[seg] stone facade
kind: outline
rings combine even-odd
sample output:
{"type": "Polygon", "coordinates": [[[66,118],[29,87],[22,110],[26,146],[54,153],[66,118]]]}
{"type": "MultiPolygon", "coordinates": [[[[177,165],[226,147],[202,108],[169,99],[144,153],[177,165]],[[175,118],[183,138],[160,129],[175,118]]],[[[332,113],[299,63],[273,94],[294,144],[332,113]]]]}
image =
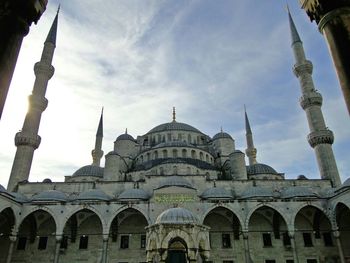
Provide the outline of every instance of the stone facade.
{"type": "MultiPolygon", "coordinates": [[[[113,151],[105,155],[105,167],[99,167],[102,156],[103,120],[102,114],[97,131],[95,147],[92,152],[93,164],[84,166],[65,178],[65,182],[52,182],[49,178],[40,183],[30,183],[24,175],[11,175],[11,183],[7,190],[0,185],[0,262],[55,262],[119,263],[124,262],[236,262],[335,263],[350,263],[350,234],[349,230],[350,214],[350,178],[341,185],[332,153],[329,133],[321,133],[325,126],[321,110],[322,97],[313,93],[310,67],[298,67],[294,68],[300,79],[303,93],[302,107],[307,112],[311,133],[316,135],[310,139],[319,161],[321,179],[308,179],[304,176],[294,179],[287,179],[270,166],[257,161],[252,131],[246,113],[247,147],[248,166],[245,161],[245,154],[235,148],[234,138],[222,131],[212,137],[187,124],[176,121],[175,110],[171,122],[158,125],[147,133],[136,138],[126,133],[117,137],[113,151]]],[[[293,43],[298,65],[311,65],[305,59],[301,43],[295,30],[293,43]]],[[[30,168],[32,153],[28,158],[22,153],[21,160],[30,168]]],[[[37,136],[37,127],[26,130],[37,136]]],[[[16,159],[14,169],[23,164],[16,159]]],[[[29,145],[33,153],[36,147],[29,145]]],[[[21,143],[18,151],[23,152],[21,143]]],[[[28,167],[24,174],[30,173],[28,167]]],[[[42,111],[38,111],[38,119],[42,111]]]]}

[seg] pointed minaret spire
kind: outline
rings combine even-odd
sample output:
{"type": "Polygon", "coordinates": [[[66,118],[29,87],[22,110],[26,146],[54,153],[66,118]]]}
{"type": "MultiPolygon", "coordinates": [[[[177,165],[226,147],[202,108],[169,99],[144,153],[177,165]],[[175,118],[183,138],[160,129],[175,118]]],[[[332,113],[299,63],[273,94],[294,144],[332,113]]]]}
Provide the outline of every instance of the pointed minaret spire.
{"type": "Polygon", "coordinates": [[[52,62],[55,49],[55,42],[52,41],[56,39],[57,31],[58,15],[56,15],[48,36],[49,40],[45,41],[40,61],[35,64],[34,69],[35,75],[36,77],[33,88],[32,93],[29,97],[29,104],[28,111],[25,118],[22,130],[15,135],[15,144],[17,147],[16,153],[11,172],[8,188],[9,191],[14,191],[18,183],[25,180],[28,180],[34,154],[34,151],[39,147],[41,140],[40,136],[38,134],[42,112],[47,108],[48,101],[45,97],[48,82],[54,74],[54,67],[52,66],[52,62]]]}
{"type": "Polygon", "coordinates": [[[173,114],[172,112],[173,118],[173,122],[177,121],[176,120],[176,114],[175,107],[173,107],[173,114]]]}
{"type": "Polygon", "coordinates": [[[100,119],[96,135],[95,146],[91,153],[92,155],[93,162],[92,164],[96,166],[100,166],[100,162],[102,157],[104,153],[102,150],[103,131],[103,107],[102,109],[100,119]]]}
{"type": "Polygon", "coordinates": [[[104,109],[102,108],[100,119],[96,135],[96,137],[103,137],[103,111],[104,109]]]}
{"type": "Polygon", "coordinates": [[[49,32],[47,37],[45,43],[49,42],[55,45],[56,47],[57,26],[58,28],[58,16],[60,8],[60,5],[57,10],[57,11],[56,15],[49,32]]]}
{"type": "Polygon", "coordinates": [[[245,118],[246,136],[246,141],[247,145],[246,154],[248,157],[249,161],[249,165],[252,165],[257,163],[256,158],[257,153],[257,149],[254,146],[253,137],[246,109],[245,105],[244,104],[245,118]]]}
{"type": "Polygon", "coordinates": [[[288,9],[289,22],[290,26],[292,47],[296,63],[293,68],[294,73],[299,80],[302,94],[300,101],[300,105],[306,113],[310,131],[308,137],[308,141],[311,147],[314,148],[320,172],[321,178],[331,180],[334,186],[339,186],[341,183],[332,147],[334,140],[333,132],[327,128],[321,108],[323,99],[321,94],[315,90],[312,75],[313,67],[312,63],[308,60],[306,58],[302,42],[300,38],[290,12],[288,9]]]}
{"type": "Polygon", "coordinates": [[[300,38],[299,34],[297,30],[294,22],[289,9],[289,7],[287,4],[287,9],[289,20],[290,29],[292,45],[297,42],[303,43],[302,42],[300,38]]]}

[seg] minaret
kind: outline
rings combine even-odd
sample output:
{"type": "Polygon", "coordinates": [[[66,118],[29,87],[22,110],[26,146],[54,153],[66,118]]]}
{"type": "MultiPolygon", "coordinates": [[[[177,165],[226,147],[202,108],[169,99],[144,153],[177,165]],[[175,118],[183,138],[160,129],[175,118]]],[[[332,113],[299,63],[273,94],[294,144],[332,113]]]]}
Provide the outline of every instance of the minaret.
{"type": "Polygon", "coordinates": [[[321,178],[331,180],[334,186],[339,186],[341,183],[332,147],[334,140],[333,132],[327,128],[321,109],[322,103],[322,97],[320,93],[316,91],[314,85],[312,77],[313,65],[310,61],[306,59],[302,42],[298,33],[291,15],[288,9],[289,22],[291,34],[292,46],[296,63],[293,68],[293,72],[299,80],[301,88],[302,95],[300,99],[300,105],[306,113],[310,131],[308,137],[308,141],[310,145],[315,151],[321,178]]]}
{"type": "Polygon", "coordinates": [[[45,97],[45,95],[49,79],[54,75],[54,68],[52,65],[53,56],[56,45],[56,39],[59,9],[58,10],[45,42],[42,54],[40,61],[35,64],[34,69],[36,77],[32,93],[29,97],[29,104],[28,111],[25,118],[22,130],[15,135],[15,144],[17,147],[16,155],[14,160],[8,185],[8,190],[13,191],[18,183],[24,180],[28,180],[34,153],[34,150],[39,147],[41,139],[38,133],[40,122],[42,112],[47,108],[48,101],[45,97]]]}
{"type": "Polygon", "coordinates": [[[100,162],[102,157],[104,153],[102,150],[103,129],[103,108],[102,110],[98,127],[96,135],[95,146],[95,147],[92,151],[93,164],[91,165],[100,166],[100,162]]]}
{"type": "Polygon", "coordinates": [[[249,121],[246,110],[246,107],[245,109],[245,119],[246,137],[246,141],[247,145],[246,154],[248,157],[249,161],[249,165],[252,165],[257,163],[256,158],[257,150],[254,146],[253,137],[249,121]]]}

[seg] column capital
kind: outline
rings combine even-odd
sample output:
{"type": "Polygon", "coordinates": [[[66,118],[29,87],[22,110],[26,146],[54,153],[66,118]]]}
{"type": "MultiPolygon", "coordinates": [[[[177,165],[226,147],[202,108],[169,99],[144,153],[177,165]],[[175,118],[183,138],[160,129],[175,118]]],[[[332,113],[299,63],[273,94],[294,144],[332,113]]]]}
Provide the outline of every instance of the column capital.
{"type": "Polygon", "coordinates": [[[17,238],[17,235],[15,235],[11,234],[9,237],[10,241],[12,242],[16,242],[17,238]]]}

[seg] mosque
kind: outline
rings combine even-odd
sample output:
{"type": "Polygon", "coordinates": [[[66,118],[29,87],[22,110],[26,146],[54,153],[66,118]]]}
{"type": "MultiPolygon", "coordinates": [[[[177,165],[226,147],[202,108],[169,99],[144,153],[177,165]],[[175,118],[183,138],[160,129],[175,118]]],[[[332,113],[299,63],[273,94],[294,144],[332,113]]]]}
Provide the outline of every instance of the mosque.
{"type": "Polygon", "coordinates": [[[284,174],[266,164],[259,163],[247,112],[245,116],[247,146],[245,153],[235,148],[235,142],[231,135],[222,131],[212,137],[190,125],[177,121],[174,108],[172,121],[155,126],[145,134],[135,138],[126,132],[118,136],[114,143],[114,150],[106,154],[102,151],[103,129],[103,113],[100,119],[96,135],[95,147],[92,151],[92,164],[84,166],[65,178],[65,182],[52,182],[49,178],[37,183],[28,181],[34,151],[40,146],[39,126],[41,115],[47,106],[45,95],[49,79],[55,74],[52,63],[56,42],[58,19],[57,14],[46,39],[40,61],[35,64],[34,70],[36,77],[33,92],[29,97],[30,105],[21,131],[15,135],[16,153],[7,190],[0,185],[0,263],[54,262],[121,263],[155,262],[276,263],[350,263],[350,179],[341,183],[332,149],[334,134],[327,128],[321,109],[323,96],[315,89],[312,78],[312,63],[306,59],[302,42],[289,13],[289,19],[295,63],[293,70],[300,83],[302,93],[300,104],[306,114],[310,130],[307,140],[315,152],[320,172],[320,179],[309,179],[303,176],[293,179],[285,179],[284,174]],[[105,166],[101,168],[100,161],[105,156],[105,166]]]}

